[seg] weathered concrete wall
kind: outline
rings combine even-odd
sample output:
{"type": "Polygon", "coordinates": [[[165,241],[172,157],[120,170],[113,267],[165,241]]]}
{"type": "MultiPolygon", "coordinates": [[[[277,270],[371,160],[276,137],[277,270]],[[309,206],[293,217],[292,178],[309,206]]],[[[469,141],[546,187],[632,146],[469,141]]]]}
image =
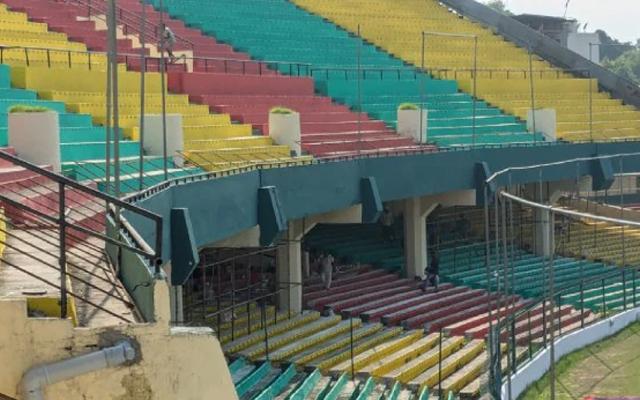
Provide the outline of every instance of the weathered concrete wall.
{"type": "Polygon", "coordinates": [[[153,324],[134,324],[95,329],[73,327],[71,321],[51,318],[27,318],[26,299],[0,299],[0,363],[0,392],[20,399],[19,386],[24,373],[37,364],[54,362],[95,351],[112,345],[126,337],[135,344],[140,358],[131,365],[108,369],[84,375],[47,387],[45,393],[46,399],[85,400],[140,400],[163,399],[199,400],[204,398],[213,399],[238,399],[219,343],[209,328],[170,328],[169,323],[168,287],[162,283],[156,283],[156,297],[157,322],[153,324]]]}

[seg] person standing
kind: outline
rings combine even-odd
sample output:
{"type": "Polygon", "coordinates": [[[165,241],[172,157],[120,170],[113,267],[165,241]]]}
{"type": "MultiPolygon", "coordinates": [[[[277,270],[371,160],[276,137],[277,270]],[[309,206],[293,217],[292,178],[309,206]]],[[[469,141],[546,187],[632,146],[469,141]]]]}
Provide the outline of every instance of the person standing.
{"type": "Polygon", "coordinates": [[[321,261],[320,259],[321,267],[321,275],[322,281],[326,290],[328,290],[331,288],[333,269],[334,258],[330,253],[326,253],[321,255],[321,261]]]}
{"type": "Polygon", "coordinates": [[[382,227],[382,235],[385,241],[389,242],[393,242],[395,238],[394,231],[394,217],[391,211],[388,206],[385,206],[382,214],[380,218],[380,222],[382,227]]]}
{"type": "Polygon", "coordinates": [[[175,62],[176,58],[173,52],[173,49],[176,43],[176,37],[172,30],[165,24],[162,35],[162,40],[161,47],[166,51],[170,58],[171,63],[175,62]]]}

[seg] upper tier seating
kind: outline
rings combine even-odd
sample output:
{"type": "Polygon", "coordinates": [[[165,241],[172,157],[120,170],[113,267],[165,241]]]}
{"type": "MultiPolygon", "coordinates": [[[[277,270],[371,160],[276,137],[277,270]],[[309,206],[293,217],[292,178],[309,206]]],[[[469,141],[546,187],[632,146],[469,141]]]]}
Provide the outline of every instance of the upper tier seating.
{"type": "MultiPolygon", "coordinates": [[[[47,31],[44,24],[27,20],[27,14],[9,11],[5,4],[0,4],[0,18],[19,21],[9,27],[18,31],[6,31],[16,48],[3,50],[3,62],[12,66],[12,82],[15,87],[34,90],[44,99],[65,102],[67,110],[92,115],[94,123],[104,125],[106,121],[106,99],[104,91],[106,84],[106,58],[104,54],[88,54],[85,44],[69,41],[67,34],[47,31]],[[34,46],[43,50],[33,50],[34,46]]],[[[188,96],[168,94],[166,98],[167,113],[182,114],[185,148],[186,152],[204,152],[215,155],[205,167],[214,170],[261,163],[292,162],[289,148],[285,146],[275,146],[269,137],[253,136],[251,125],[232,124],[229,114],[210,114],[208,106],[190,104],[188,96]]],[[[140,107],[140,73],[127,71],[124,64],[119,66],[119,121],[122,137],[134,140],[122,140],[120,157],[124,160],[122,173],[123,191],[137,190],[135,181],[139,175],[134,171],[139,168],[135,160],[141,146],[137,143],[140,107]]],[[[77,146],[79,155],[69,161],[74,163],[67,168],[79,178],[102,179],[105,173],[104,160],[104,150],[88,154],[87,146],[77,146]]],[[[160,74],[151,71],[146,77],[145,111],[150,114],[161,112],[161,89],[160,74]]],[[[23,1],[6,1],[11,6],[40,15],[40,19],[49,20],[41,15],[59,6],[52,2],[35,0],[23,1]]],[[[149,186],[163,180],[162,162],[144,164],[149,186]]],[[[68,25],[76,23],[73,13],[58,9],[55,13],[56,20],[66,21],[68,25]]],[[[170,178],[202,170],[175,168],[170,160],[170,178]]],[[[60,111],[64,111],[65,106],[58,102],[60,111]]],[[[194,156],[195,162],[199,165],[203,163],[194,156]]],[[[84,20],[83,25],[95,23],[84,20]]],[[[104,139],[99,139],[103,143],[100,149],[104,149],[104,139]]]]}
{"type": "MultiPolygon", "coordinates": [[[[381,121],[372,120],[367,115],[354,113],[344,106],[333,104],[329,98],[318,96],[314,93],[313,79],[279,76],[268,65],[250,60],[247,54],[236,52],[227,44],[218,43],[215,39],[203,35],[200,31],[186,27],[182,21],[171,19],[165,15],[164,20],[177,36],[175,54],[182,53],[188,58],[169,65],[169,91],[189,94],[191,100],[208,106],[217,112],[230,113],[233,119],[252,125],[256,132],[268,135],[268,114],[271,107],[286,106],[301,113],[302,149],[316,156],[329,156],[388,151],[419,151],[431,150],[433,146],[418,146],[409,138],[398,136],[381,121]],[[360,126],[362,135],[357,132],[360,126]]],[[[90,6],[62,5],[67,11],[66,27],[59,23],[58,27],[63,31],[72,34],[87,42],[97,34],[104,38],[104,31],[78,32],[76,19],[85,19],[91,10],[91,19],[99,28],[103,28],[105,16],[100,15],[100,10],[106,9],[106,0],[94,0],[90,6]]],[[[140,47],[138,38],[140,2],[135,0],[117,2],[125,24],[120,35],[127,40],[134,40],[140,47]]],[[[191,150],[188,154],[199,164],[210,170],[210,164],[225,163],[225,153],[211,151],[216,147],[212,145],[200,151],[191,150]]],[[[159,26],[160,14],[149,5],[146,10],[149,28],[147,46],[152,57],[159,57],[158,48],[149,42],[157,42],[152,33],[159,26]]],[[[46,17],[47,6],[54,0],[29,0],[38,6],[31,12],[46,17]]],[[[129,69],[140,70],[140,58],[135,56],[123,58],[129,69]]],[[[247,157],[253,158],[270,157],[259,151],[248,152],[247,157]]],[[[155,71],[158,67],[158,58],[148,60],[148,68],[155,71]]]]}
{"type": "MultiPolygon", "coordinates": [[[[317,90],[351,107],[383,120],[390,126],[396,126],[398,105],[405,102],[423,103],[429,109],[426,139],[442,146],[543,141],[542,136],[529,134],[522,122],[481,101],[476,102],[475,129],[473,119],[473,98],[458,91],[458,85],[453,81],[437,80],[406,65],[398,59],[368,44],[318,17],[309,14],[284,0],[251,0],[239,2],[230,0],[207,2],[196,0],[170,0],[163,2],[171,15],[181,18],[190,26],[196,27],[222,41],[232,44],[237,49],[248,52],[257,59],[283,61],[273,65],[283,74],[313,76],[317,90]],[[358,64],[363,68],[362,79],[356,79],[358,64]]],[[[363,132],[380,129],[363,118],[360,127],[363,132]]],[[[357,126],[352,123],[351,131],[357,130],[357,126]]],[[[158,7],[158,1],[152,1],[158,7]]]]}
{"type": "MultiPolygon", "coordinates": [[[[477,94],[490,103],[523,119],[527,119],[527,113],[531,106],[531,96],[528,52],[494,34],[491,30],[449,11],[435,0],[328,0],[324,1],[306,0],[292,0],[295,4],[329,19],[353,33],[359,32],[362,37],[389,52],[416,66],[422,65],[422,32],[474,35],[478,36],[478,73],[477,94]]],[[[592,135],[594,140],[607,140],[623,138],[636,138],[640,136],[640,112],[631,106],[624,106],[621,101],[610,98],[608,93],[598,92],[597,82],[586,79],[579,79],[533,55],[535,109],[552,108],[557,111],[557,138],[573,141],[589,140],[592,135]],[[589,119],[590,89],[592,90],[593,120],[589,119]],[[591,136],[591,122],[594,126],[591,136]]],[[[469,71],[473,68],[474,41],[472,37],[460,37],[427,35],[425,39],[424,56],[426,68],[438,76],[457,79],[462,89],[469,94],[473,90],[469,71]]]]}

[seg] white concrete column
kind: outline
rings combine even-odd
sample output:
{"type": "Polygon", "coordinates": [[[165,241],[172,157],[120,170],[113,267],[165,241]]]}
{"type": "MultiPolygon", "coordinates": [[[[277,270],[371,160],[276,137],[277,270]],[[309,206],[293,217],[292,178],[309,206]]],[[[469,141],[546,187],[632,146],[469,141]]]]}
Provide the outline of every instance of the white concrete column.
{"type": "Polygon", "coordinates": [[[428,262],[427,251],[427,236],[426,218],[437,206],[440,203],[428,197],[422,198],[412,198],[404,200],[403,204],[404,228],[405,274],[407,278],[412,279],[417,276],[423,278],[424,272],[428,262]]]}
{"type": "Polygon", "coordinates": [[[552,254],[555,241],[554,240],[553,220],[551,212],[547,210],[535,209],[535,246],[534,251],[537,256],[548,257],[552,254]]]}
{"type": "Polygon", "coordinates": [[[301,240],[303,235],[302,228],[302,224],[297,221],[288,223],[288,229],[284,236],[285,243],[278,247],[277,252],[276,277],[278,288],[283,289],[279,294],[278,299],[278,309],[283,310],[290,309],[294,314],[302,311],[302,259],[301,240]]]}
{"type": "Polygon", "coordinates": [[[424,269],[427,264],[427,241],[426,220],[421,211],[421,205],[420,198],[412,198],[404,201],[404,231],[405,271],[407,278],[412,279],[417,276],[422,278],[424,269]]]}

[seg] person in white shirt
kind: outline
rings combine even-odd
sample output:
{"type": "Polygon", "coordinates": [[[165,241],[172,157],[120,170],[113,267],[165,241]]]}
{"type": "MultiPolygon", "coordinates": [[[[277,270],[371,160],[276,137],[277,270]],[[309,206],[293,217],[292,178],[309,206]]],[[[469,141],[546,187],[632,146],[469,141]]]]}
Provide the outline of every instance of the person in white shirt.
{"type": "Polygon", "coordinates": [[[321,278],[326,290],[329,290],[331,286],[333,269],[334,257],[329,253],[321,255],[321,278]]]}

